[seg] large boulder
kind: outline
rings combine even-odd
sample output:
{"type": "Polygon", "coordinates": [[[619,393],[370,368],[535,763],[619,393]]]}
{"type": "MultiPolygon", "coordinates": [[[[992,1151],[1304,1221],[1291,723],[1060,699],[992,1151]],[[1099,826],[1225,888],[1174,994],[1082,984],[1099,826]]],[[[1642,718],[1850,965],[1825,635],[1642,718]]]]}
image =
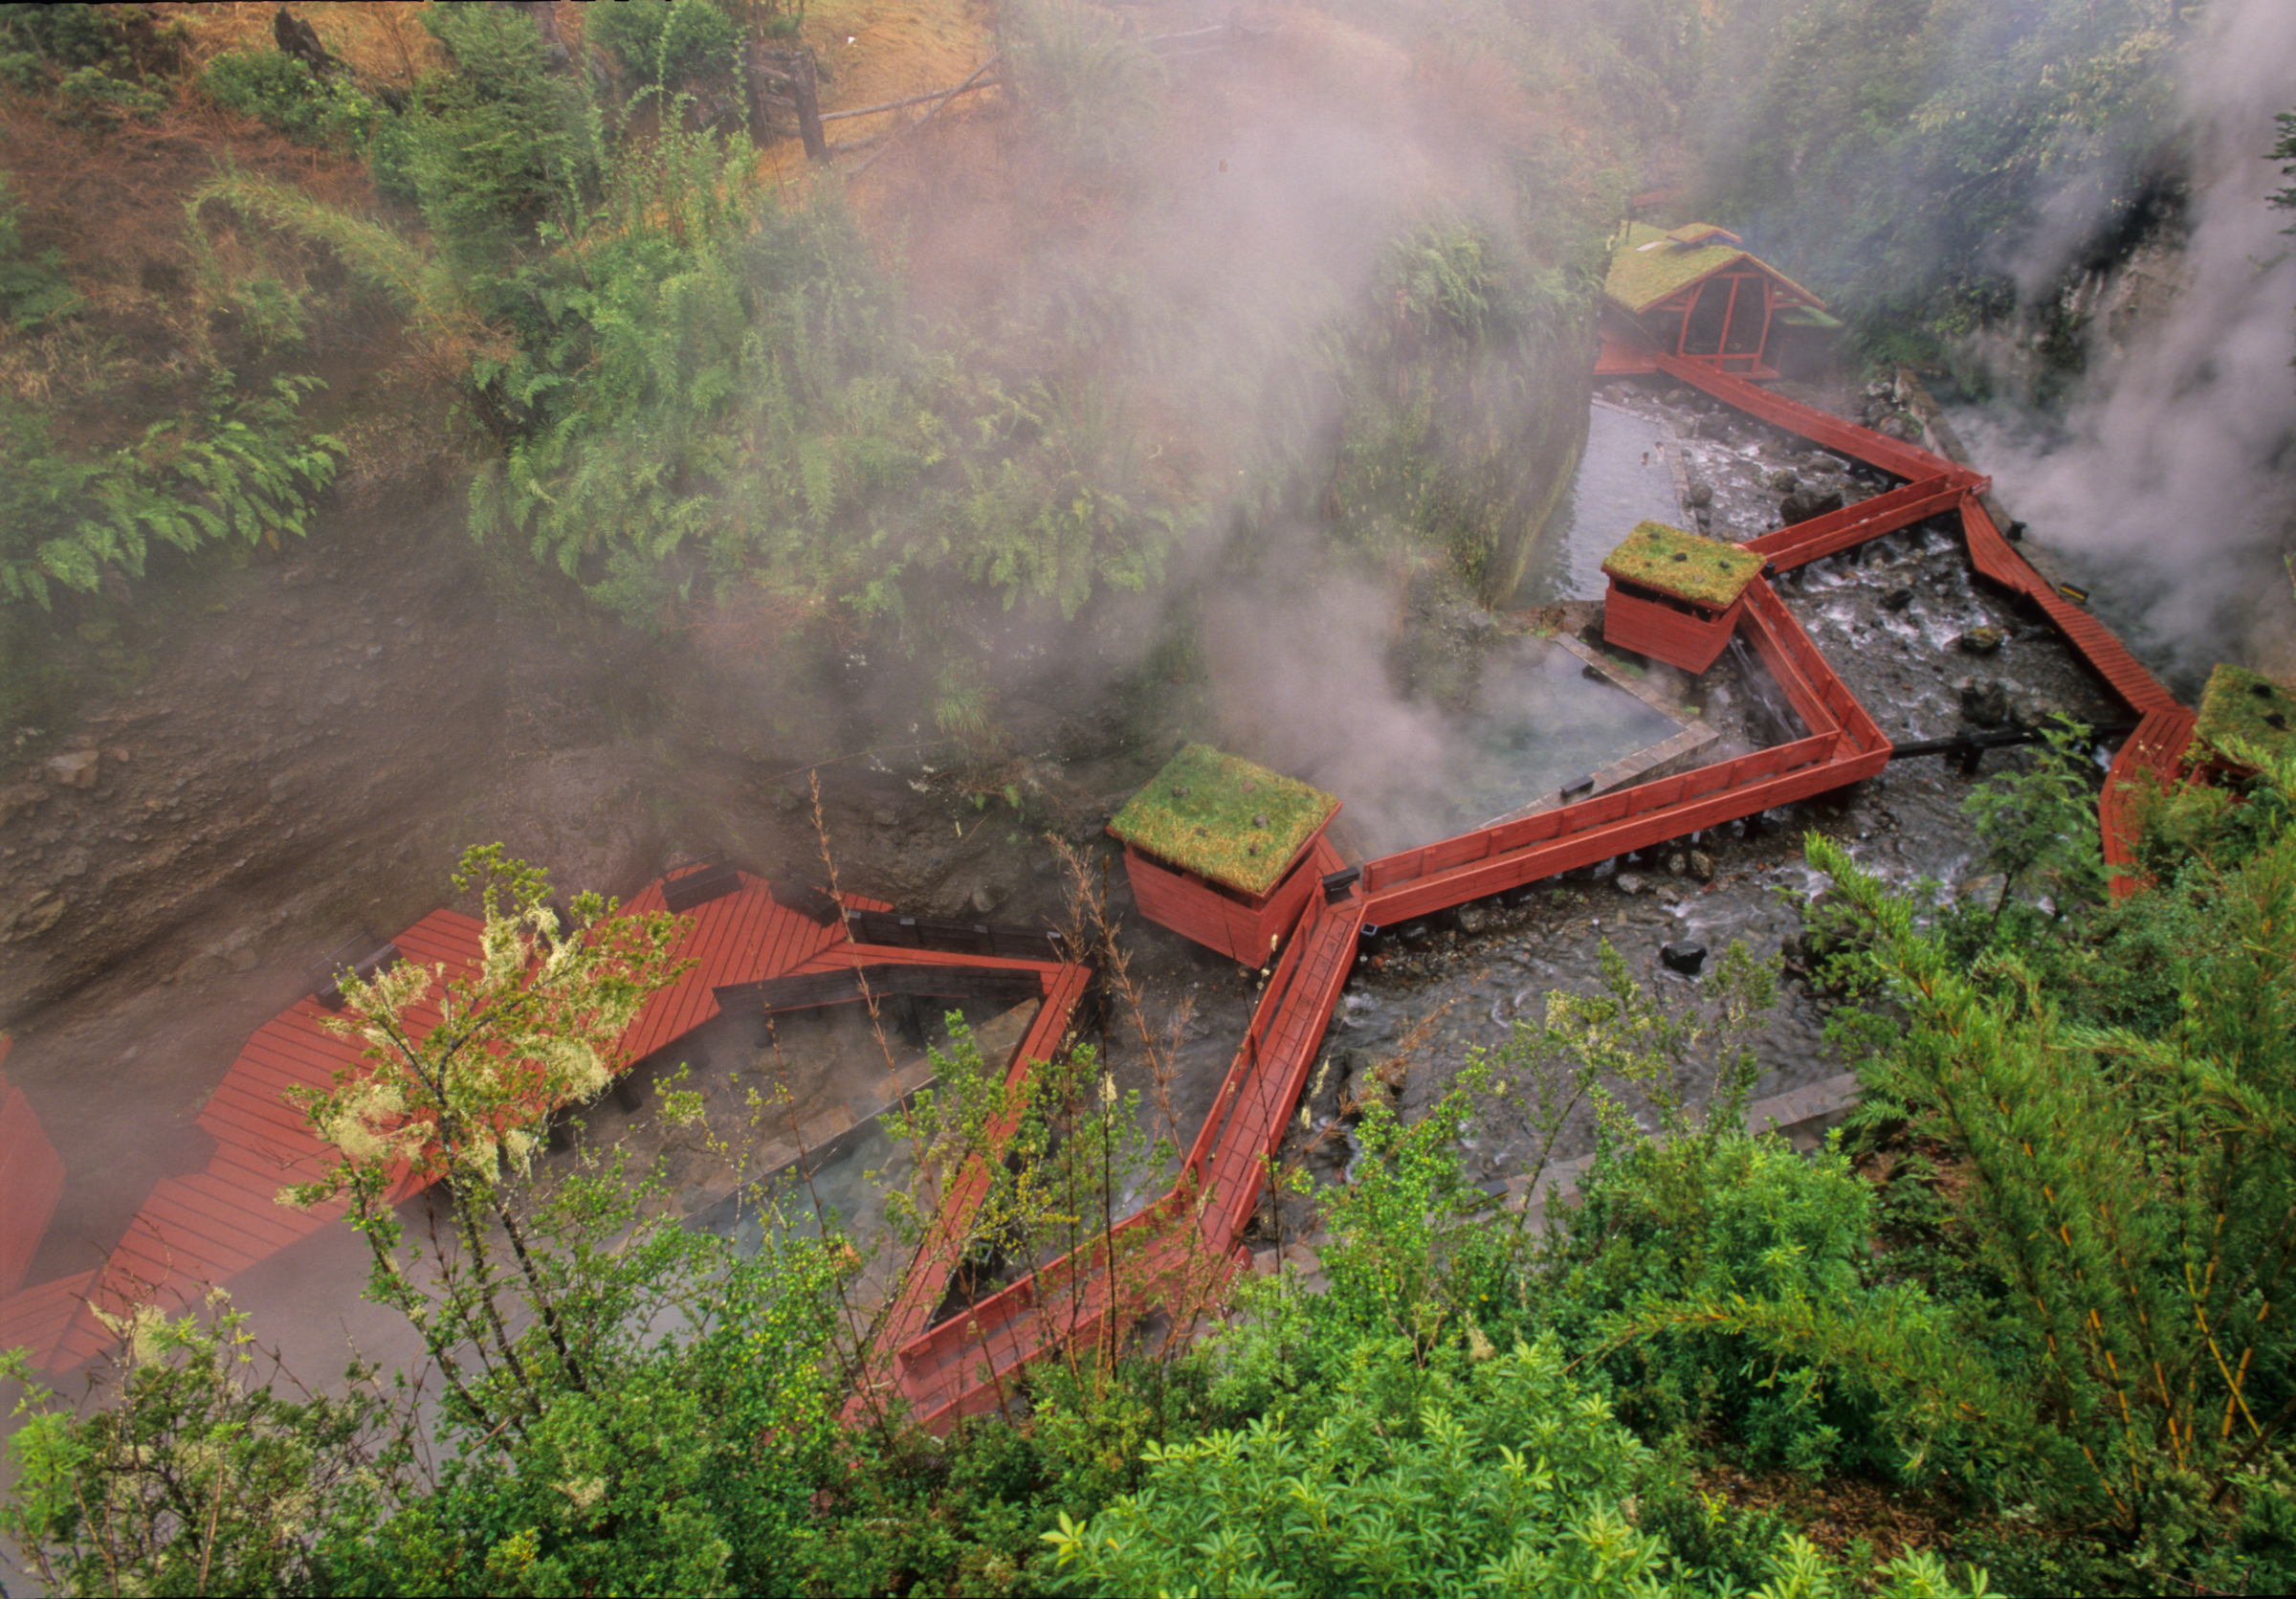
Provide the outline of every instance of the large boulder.
{"type": "Polygon", "coordinates": [[[1788,494],[1780,504],[1780,518],[1785,524],[1791,525],[1843,509],[1844,498],[1839,489],[1821,489],[1810,487],[1788,494]]]}

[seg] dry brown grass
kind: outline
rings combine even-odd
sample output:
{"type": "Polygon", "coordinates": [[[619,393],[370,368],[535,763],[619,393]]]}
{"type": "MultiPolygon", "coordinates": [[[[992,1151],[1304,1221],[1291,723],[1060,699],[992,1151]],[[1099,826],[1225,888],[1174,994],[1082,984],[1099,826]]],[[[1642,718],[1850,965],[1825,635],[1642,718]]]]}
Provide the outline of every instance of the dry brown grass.
{"type": "MultiPolygon", "coordinates": [[[[367,79],[404,85],[421,75],[448,70],[449,58],[419,20],[424,5],[412,4],[338,3],[331,0],[298,0],[292,13],[311,24],[325,46],[367,79]]],[[[267,52],[276,48],[273,18],[277,5],[232,0],[224,4],[160,4],[152,8],[188,32],[188,57],[195,69],[230,50],[267,52]]],[[[579,11],[579,7],[561,5],[561,11],[579,11]]]]}

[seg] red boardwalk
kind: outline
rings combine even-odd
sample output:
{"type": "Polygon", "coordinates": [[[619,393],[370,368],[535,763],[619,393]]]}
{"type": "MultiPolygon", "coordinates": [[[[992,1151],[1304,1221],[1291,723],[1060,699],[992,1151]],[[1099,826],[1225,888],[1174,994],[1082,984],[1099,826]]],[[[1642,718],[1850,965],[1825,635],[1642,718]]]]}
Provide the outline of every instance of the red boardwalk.
{"type": "MultiPolygon", "coordinates": [[[[1799,741],[1368,862],[1340,902],[1308,904],[1177,1185],[1078,1255],[1061,1259],[928,1330],[921,1321],[940,1297],[986,1181],[953,1187],[895,1309],[878,1326],[869,1387],[905,1398],[916,1420],[936,1431],[1005,1403],[1007,1379],[1029,1362],[1115,1334],[1120,1316],[1160,1303],[1184,1321],[1233,1268],[1233,1251],[1259,1197],[1265,1167],[1314,1059],[1364,924],[1409,920],[1853,783],[1877,773],[1890,757],[1890,744],[1769,587],[1759,579],[1746,589],[1737,623],[1810,732],[1799,741]]],[[[1988,480],[1934,455],[1821,413],[1698,362],[1658,355],[1651,365],[1755,416],[1909,480],[1875,499],[1750,542],[1773,569],[1788,569],[1935,516],[1959,511],[1977,571],[2040,605],[2074,648],[2145,720],[2116,761],[2101,812],[2108,859],[2128,861],[2127,782],[2138,769],[2174,774],[2194,722],[2107,630],[2049,588],[1998,534],[1976,502],[1988,480]]]]}
{"type": "MultiPolygon", "coordinates": [[[[19,1286],[33,1259],[62,1188],[64,1169],[25,1096],[0,1073],[0,1296],[10,1295],[19,1286]]],[[[11,1047],[11,1039],[0,1034],[0,1063],[4,1063],[11,1047]]],[[[10,1347],[4,1335],[0,1337],[0,1347],[10,1347]]]]}
{"type": "MultiPolygon", "coordinates": [[[[0,1300],[0,1346],[25,1345],[44,1366],[69,1368],[107,1346],[112,1337],[91,1306],[116,1313],[136,1302],[154,1302],[171,1310],[195,1302],[205,1291],[342,1217],[341,1205],[300,1211],[278,1202],[280,1190],[321,1174],[328,1157],[284,1095],[296,1088],[322,1089],[359,1059],[359,1045],[331,1032],[325,1023],[338,1013],[306,997],[255,1030],[196,1120],[216,1144],[206,1170],[159,1183],[101,1268],[93,1273],[28,1289],[0,1300]]],[[[622,1038],[622,1066],[665,1047],[719,1013],[712,988],[780,976],[846,944],[841,921],[824,926],[775,902],[762,880],[740,874],[733,891],[696,907],[674,953],[696,963],[675,985],[651,999],[622,1038]]],[[[402,958],[452,977],[471,970],[478,960],[480,922],[443,908],[430,914],[393,940],[402,958]]],[[[409,1013],[419,1037],[439,1021],[435,988],[409,1013]]],[[[664,909],[658,882],[632,899],[631,913],[664,909]]],[[[848,897],[854,909],[885,910],[879,901],[848,897]]],[[[19,1188],[11,1177],[11,1216],[17,1214],[19,1188]]],[[[6,1130],[10,1101],[0,1102],[0,1134],[6,1130]]]]}

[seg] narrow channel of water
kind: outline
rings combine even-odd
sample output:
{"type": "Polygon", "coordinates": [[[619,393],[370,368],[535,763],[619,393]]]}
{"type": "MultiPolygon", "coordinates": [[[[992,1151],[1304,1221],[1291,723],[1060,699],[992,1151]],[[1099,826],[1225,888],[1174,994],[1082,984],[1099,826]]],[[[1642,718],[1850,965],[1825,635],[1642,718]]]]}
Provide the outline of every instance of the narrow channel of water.
{"type": "Polygon", "coordinates": [[[1679,523],[1682,513],[1665,446],[1669,435],[1663,424],[1600,399],[1592,401],[1587,443],[1571,490],[1556,513],[1512,601],[1523,606],[1601,598],[1606,585],[1601,563],[1636,523],[1646,519],[1679,523]]]}

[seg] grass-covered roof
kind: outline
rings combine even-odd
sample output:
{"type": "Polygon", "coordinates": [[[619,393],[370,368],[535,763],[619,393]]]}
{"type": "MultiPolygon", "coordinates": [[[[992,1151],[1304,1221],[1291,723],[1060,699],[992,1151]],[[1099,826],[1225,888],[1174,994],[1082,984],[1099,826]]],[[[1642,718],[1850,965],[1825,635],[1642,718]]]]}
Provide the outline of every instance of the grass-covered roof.
{"type": "Polygon", "coordinates": [[[1273,888],[1290,860],[1340,807],[1336,797],[1202,744],[1189,744],[1119,811],[1109,826],[1117,837],[1160,860],[1255,897],[1273,888]]]}
{"type": "Polygon", "coordinates": [[[1695,535],[1657,522],[1646,521],[1638,524],[1602,564],[1602,570],[1618,579],[1718,610],[1728,609],[1760,571],[1765,562],[1758,552],[1695,535]]]}
{"type": "Polygon", "coordinates": [[[1643,313],[1697,281],[1743,258],[1811,305],[1822,308],[1823,301],[1767,263],[1748,254],[1732,235],[1718,230],[1684,229],[1670,233],[1644,223],[1629,223],[1625,237],[1614,254],[1605,284],[1606,296],[1631,312],[1643,313]],[[1705,242],[1685,245],[1681,239],[1704,236],[1705,242]]]}
{"type": "Polygon", "coordinates": [[[2271,754],[2286,753],[2296,733],[2296,695],[2275,680],[2233,665],[2223,664],[2214,669],[2202,696],[2195,732],[2197,739],[2219,747],[2226,739],[2243,740],[2271,754]]]}

